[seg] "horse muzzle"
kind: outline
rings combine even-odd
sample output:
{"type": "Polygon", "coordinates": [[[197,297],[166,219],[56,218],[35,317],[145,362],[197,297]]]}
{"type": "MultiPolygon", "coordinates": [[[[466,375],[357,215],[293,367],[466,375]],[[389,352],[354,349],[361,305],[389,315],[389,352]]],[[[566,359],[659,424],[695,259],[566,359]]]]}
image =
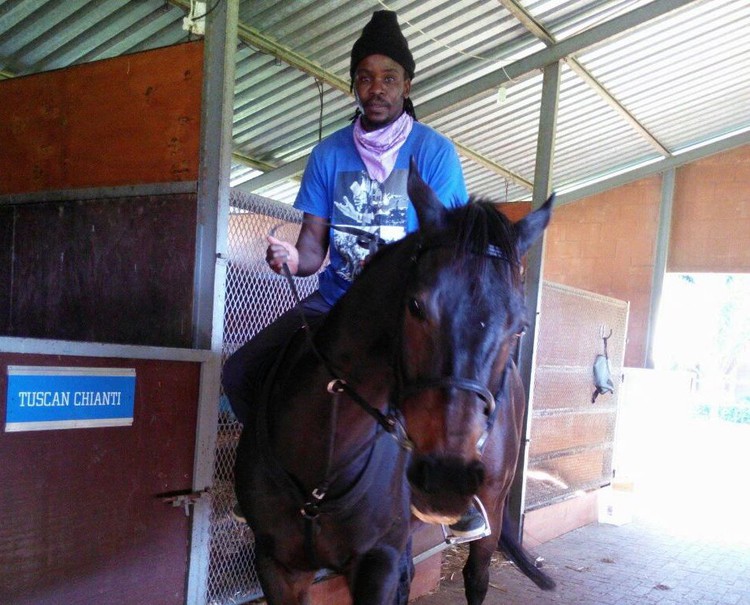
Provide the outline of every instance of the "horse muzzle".
{"type": "Polygon", "coordinates": [[[466,510],[472,498],[483,485],[485,477],[485,467],[480,460],[465,461],[456,457],[442,457],[434,455],[414,455],[407,471],[407,477],[412,491],[412,510],[417,518],[425,522],[448,524],[455,522],[466,510]]]}
{"type": "Polygon", "coordinates": [[[417,508],[413,503],[411,509],[412,514],[418,519],[424,523],[431,524],[451,525],[455,523],[459,520],[461,515],[453,515],[449,516],[430,513],[426,513],[417,508]]]}

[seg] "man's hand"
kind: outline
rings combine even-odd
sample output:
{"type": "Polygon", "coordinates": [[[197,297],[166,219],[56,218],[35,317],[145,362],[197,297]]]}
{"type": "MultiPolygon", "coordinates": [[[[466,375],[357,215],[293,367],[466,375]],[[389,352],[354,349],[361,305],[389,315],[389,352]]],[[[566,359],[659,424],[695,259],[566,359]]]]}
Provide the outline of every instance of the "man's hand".
{"type": "Polygon", "coordinates": [[[267,240],[269,244],[266,254],[266,260],[270,268],[277,273],[281,273],[285,262],[288,266],[289,270],[292,275],[296,275],[299,268],[299,254],[297,248],[290,243],[276,238],[272,236],[267,236],[267,240]]]}
{"type": "Polygon", "coordinates": [[[282,273],[284,262],[288,266],[290,273],[299,277],[307,277],[319,270],[326,257],[328,245],[328,222],[324,219],[305,213],[297,240],[296,245],[269,235],[267,239],[269,244],[266,254],[266,261],[271,269],[277,273],[282,273]]]}

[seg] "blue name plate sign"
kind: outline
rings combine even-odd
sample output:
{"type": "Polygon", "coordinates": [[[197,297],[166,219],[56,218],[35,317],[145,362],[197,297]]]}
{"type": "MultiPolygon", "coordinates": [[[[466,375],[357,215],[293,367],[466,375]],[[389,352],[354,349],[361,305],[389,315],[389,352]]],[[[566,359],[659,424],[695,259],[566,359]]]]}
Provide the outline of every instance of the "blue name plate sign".
{"type": "Polygon", "coordinates": [[[6,432],[121,426],[132,426],[135,394],[135,369],[107,368],[81,368],[26,366],[8,366],[7,371],[8,382],[6,404],[6,432]]]}

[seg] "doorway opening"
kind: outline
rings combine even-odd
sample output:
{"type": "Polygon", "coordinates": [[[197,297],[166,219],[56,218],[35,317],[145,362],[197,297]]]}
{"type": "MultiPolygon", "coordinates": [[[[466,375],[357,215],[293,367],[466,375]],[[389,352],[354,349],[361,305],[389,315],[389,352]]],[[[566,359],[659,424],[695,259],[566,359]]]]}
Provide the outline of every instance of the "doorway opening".
{"type": "Polygon", "coordinates": [[[651,397],[651,408],[639,420],[649,426],[642,428],[640,476],[639,512],[675,532],[705,539],[732,542],[750,535],[750,524],[746,509],[750,488],[747,478],[747,461],[750,457],[750,274],[671,273],[666,275],[655,336],[654,355],[656,376],[666,377],[657,397],[651,397]]]}

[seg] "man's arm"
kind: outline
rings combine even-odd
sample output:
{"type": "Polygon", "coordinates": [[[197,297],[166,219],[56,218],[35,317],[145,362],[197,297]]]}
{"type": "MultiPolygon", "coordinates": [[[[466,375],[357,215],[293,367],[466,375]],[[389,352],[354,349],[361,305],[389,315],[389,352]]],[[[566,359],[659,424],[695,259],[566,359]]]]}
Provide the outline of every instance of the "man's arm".
{"type": "Polygon", "coordinates": [[[267,249],[266,261],[274,272],[280,273],[285,262],[288,266],[291,274],[303,277],[314,274],[320,268],[324,261],[327,253],[329,241],[329,232],[327,220],[304,212],[302,226],[295,246],[288,242],[269,236],[267,238],[269,245],[267,249]]]}

